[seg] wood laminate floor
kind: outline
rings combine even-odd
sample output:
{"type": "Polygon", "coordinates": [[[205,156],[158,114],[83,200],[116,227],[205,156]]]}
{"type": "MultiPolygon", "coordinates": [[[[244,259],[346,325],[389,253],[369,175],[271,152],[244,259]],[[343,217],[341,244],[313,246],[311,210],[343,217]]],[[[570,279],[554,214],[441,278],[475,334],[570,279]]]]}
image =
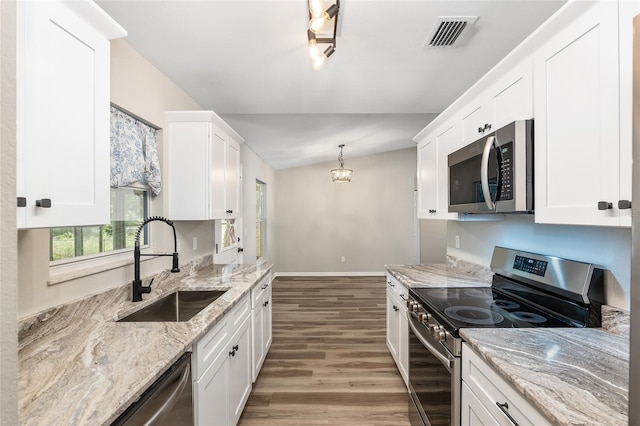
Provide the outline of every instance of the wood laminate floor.
{"type": "Polygon", "coordinates": [[[273,281],[273,342],[239,423],[240,426],[270,425],[399,426],[408,426],[408,394],[403,381],[386,346],[386,289],[384,277],[279,277],[273,281]]]}

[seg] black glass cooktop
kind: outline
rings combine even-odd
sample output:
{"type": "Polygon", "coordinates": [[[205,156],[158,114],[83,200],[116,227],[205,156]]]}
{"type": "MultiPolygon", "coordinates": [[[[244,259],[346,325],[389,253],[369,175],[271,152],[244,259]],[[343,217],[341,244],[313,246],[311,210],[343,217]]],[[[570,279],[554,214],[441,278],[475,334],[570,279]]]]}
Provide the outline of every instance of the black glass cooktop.
{"type": "Polygon", "coordinates": [[[411,295],[441,324],[450,332],[457,334],[457,330],[461,328],[513,328],[536,327],[573,327],[577,326],[570,322],[529,304],[491,287],[474,287],[470,288],[411,288],[411,295]]]}

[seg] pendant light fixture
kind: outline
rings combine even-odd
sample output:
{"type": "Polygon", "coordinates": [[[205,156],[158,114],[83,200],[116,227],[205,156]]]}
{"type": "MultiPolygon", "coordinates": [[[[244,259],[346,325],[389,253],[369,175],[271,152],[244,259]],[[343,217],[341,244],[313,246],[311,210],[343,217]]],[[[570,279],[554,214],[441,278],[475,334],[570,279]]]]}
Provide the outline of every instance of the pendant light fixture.
{"type": "Polygon", "coordinates": [[[309,14],[309,21],[307,33],[309,48],[309,52],[312,62],[313,69],[319,70],[328,58],[334,53],[336,45],[336,35],[338,22],[339,0],[334,1],[336,2],[325,9],[323,0],[308,0],[309,14]],[[322,31],[326,24],[333,19],[333,28],[332,32],[324,32],[322,31]],[[330,45],[323,49],[318,45],[323,44],[330,45]]]}
{"type": "Polygon", "coordinates": [[[343,150],[344,144],[339,144],[340,152],[338,160],[340,167],[339,169],[331,169],[332,178],[333,182],[346,183],[350,182],[352,177],[353,171],[352,169],[345,169],[344,167],[343,154],[343,150]]]}

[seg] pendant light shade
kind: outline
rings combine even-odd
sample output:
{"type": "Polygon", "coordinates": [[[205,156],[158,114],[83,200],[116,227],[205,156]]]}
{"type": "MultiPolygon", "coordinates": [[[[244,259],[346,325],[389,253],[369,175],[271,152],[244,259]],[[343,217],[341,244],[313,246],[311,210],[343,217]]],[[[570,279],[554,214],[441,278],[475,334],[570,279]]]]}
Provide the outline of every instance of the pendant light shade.
{"type": "Polygon", "coordinates": [[[338,158],[338,163],[339,161],[340,168],[331,170],[332,178],[333,182],[343,183],[347,183],[351,181],[353,170],[344,168],[343,154],[343,150],[344,144],[339,145],[340,151],[338,158]]]}

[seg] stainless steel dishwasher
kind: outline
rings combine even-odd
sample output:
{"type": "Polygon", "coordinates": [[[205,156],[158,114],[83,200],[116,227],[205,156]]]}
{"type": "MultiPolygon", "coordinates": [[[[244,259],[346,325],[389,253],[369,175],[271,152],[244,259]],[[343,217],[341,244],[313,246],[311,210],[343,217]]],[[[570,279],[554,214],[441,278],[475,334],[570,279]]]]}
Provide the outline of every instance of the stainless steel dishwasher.
{"type": "Polygon", "coordinates": [[[180,425],[190,426],[194,424],[193,413],[192,383],[191,374],[191,352],[187,352],[180,357],[166,372],[143,393],[140,398],[112,423],[112,426],[157,425],[175,426],[180,425]]]}

